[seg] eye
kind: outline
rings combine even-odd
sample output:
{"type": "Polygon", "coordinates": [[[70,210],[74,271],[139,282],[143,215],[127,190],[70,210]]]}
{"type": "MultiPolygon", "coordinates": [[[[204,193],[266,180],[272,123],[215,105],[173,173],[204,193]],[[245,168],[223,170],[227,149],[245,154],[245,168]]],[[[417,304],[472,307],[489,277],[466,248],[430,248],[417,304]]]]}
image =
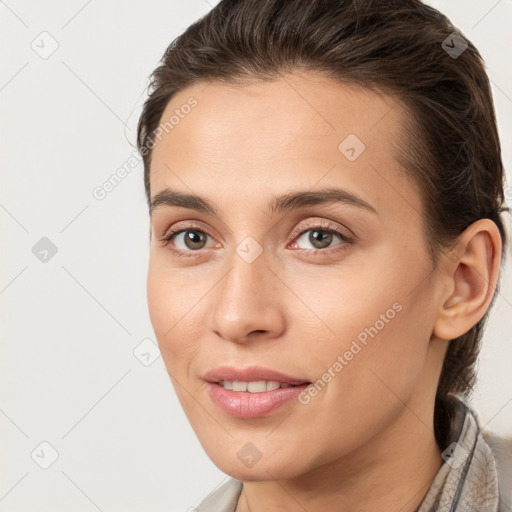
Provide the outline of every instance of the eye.
{"type": "MultiPolygon", "coordinates": [[[[337,228],[329,224],[316,224],[301,232],[294,238],[295,242],[291,244],[292,248],[296,248],[301,251],[305,251],[309,253],[327,253],[334,251],[347,249],[349,244],[354,243],[354,239],[337,228]],[[299,247],[297,242],[305,243],[309,243],[314,247],[310,248],[299,247]],[[337,237],[341,243],[334,244],[334,248],[330,247],[337,237]],[[306,236],[309,232],[310,236],[306,236]]],[[[175,246],[172,250],[179,256],[193,256],[201,250],[206,248],[207,238],[214,238],[202,228],[194,226],[190,226],[181,229],[177,228],[171,229],[160,241],[164,247],[171,243],[175,246]]]]}
{"type": "Polygon", "coordinates": [[[313,251],[330,252],[333,242],[337,237],[341,242],[334,245],[342,247],[333,250],[341,250],[346,248],[347,244],[351,244],[355,241],[340,230],[329,225],[318,225],[302,231],[293,246],[298,248],[300,250],[313,251]],[[308,243],[312,245],[312,247],[299,247],[302,239],[302,243],[308,243]]]}
{"type": "Polygon", "coordinates": [[[203,230],[190,225],[188,228],[171,230],[165,237],[160,240],[164,246],[168,245],[171,241],[177,246],[175,252],[179,255],[183,255],[183,253],[192,252],[196,252],[201,249],[205,248],[205,241],[210,235],[203,230]]]}

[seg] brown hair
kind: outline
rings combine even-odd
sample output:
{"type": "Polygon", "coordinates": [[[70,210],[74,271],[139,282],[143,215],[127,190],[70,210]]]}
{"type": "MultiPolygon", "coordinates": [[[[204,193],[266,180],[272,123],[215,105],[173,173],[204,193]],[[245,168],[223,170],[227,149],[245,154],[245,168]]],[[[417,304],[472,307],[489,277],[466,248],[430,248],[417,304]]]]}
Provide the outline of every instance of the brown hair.
{"type": "MultiPolygon", "coordinates": [[[[279,79],[281,72],[300,70],[317,71],[342,82],[387,92],[403,104],[408,115],[404,129],[404,143],[396,158],[420,187],[424,206],[424,230],[434,268],[442,251],[448,251],[456,244],[458,236],[471,224],[481,218],[490,218],[499,227],[505,255],[506,233],[499,211],[505,211],[503,186],[504,174],[491,90],[481,55],[471,42],[441,13],[417,0],[223,0],[170,44],[152,75],[149,85],[151,92],[144,105],[137,129],[137,145],[144,161],[144,182],[149,205],[151,150],[163,111],[175,93],[197,82],[214,80],[242,84],[250,79],[265,80],[279,79]]],[[[483,318],[465,334],[449,342],[438,386],[434,416],[434,431],[440,449],[445,449],[450,421],[446,398],[449,392],[469,397],[476,379],[474,368],[490,306],[483,318]]]]}

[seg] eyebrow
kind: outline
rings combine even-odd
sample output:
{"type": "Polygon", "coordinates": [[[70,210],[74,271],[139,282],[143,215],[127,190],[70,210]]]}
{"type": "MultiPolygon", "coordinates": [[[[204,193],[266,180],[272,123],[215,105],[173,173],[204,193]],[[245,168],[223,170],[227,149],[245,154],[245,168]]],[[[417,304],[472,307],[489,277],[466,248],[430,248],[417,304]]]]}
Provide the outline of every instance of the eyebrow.
{"type": "MultiPolygon", "coordinates": [[[[310,206],[337,203],[349,204],[366,210],[378,215],[377,211],[374,207],[357,195],[346,190],[338,188],[325,188],[315,191],[297,191],[278,196],[272,199],[267,206],[267,210],[270,214],[288,211],[310,206]]],[[[179,192],[169,188],[165,188],[155,195],[151,201],[150,210],[150,214],[157,208],[162,206],[173,207],[180,207],[195,210],[214,217],[221,218],[219,212],[213,203],[207,199],[198,195],[179,192]]]]}

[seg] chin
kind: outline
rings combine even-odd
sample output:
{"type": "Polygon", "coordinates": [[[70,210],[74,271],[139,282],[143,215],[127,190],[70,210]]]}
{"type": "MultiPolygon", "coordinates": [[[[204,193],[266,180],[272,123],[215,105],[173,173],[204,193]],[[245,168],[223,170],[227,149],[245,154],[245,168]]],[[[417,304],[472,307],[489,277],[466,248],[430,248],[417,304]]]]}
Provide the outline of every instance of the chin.
{"type": "Polygon", "coordinates": [[[298,461],[296,450],[288,455],[277,449],[272,451],[272,456],[267,458],[263,452],[258,460],[257,453],[248,443],[241,449],[234,450],[230,452],[224,451],[221,453],[214,449],[206,452],[214,464],[223,472],[240,481],[258,481],[281,480],[291,479],[302,475],[307,471],[307,467],[298,461]]]}

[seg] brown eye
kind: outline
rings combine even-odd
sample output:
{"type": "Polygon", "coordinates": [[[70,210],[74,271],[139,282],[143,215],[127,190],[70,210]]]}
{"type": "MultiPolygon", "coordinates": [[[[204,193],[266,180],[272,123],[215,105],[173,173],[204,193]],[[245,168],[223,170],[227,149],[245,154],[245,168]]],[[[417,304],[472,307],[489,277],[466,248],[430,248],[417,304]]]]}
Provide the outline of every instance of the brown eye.
{"type": "Polygon", "coordinates": [[[197,251],[205,247],[208,234],[201,230],[192,228],[184,229],[173,231],[161,240],[164,245],[166,245],[172,241],[178,251],[191,252],[197,251]]]}
{"type": "Polygon", "coordinates": [[[311,244],[312,247],[298,247],[299,249],[316,251],[315,250],[329,249],[333,241],[337,238],[342,242],[334,245],[345,245],[351,241],[346,235],[335,229],[326,229],[319,227],[315,227],[302,232],[295,243],[298,246],[301,240],[305,239],[307,243],[311,244]]]}
{"type": "Polygon", "coordinates": [[[310,234],[307,241],[311,242],[314,247],[321,249],[329,246],[332,241],[333,236],[332,233],[322,230],[314,230],[310,230],[310,234]]]}
{"type": "Polygon", "coordinates": [[[185,233],[184,234],[184,242],[186,247],[190,249],[202,249],[205,244],[206,238],[208,235],[198,230],[186,230],[181,232],[185,233]]]}

